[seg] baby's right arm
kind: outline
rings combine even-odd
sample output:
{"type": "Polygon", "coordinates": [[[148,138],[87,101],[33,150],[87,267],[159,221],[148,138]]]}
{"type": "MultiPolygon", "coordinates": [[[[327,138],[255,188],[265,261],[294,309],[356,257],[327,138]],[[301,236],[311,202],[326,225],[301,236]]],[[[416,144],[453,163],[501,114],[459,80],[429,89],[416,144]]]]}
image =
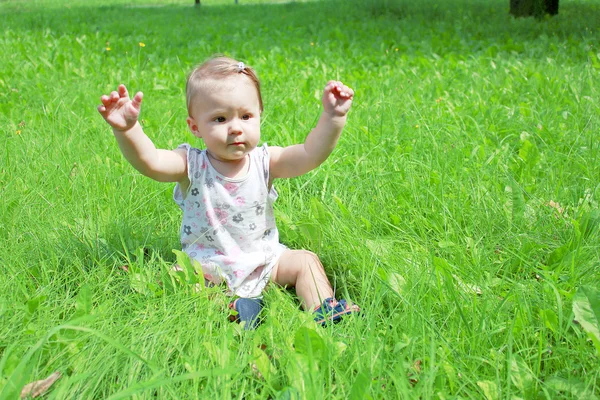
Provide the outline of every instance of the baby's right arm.
{"type": "Polygon", "coordinates": [[[120,84],[117,91],[113,91],[110,95],[103,95],[101,99],[102,105],[98,106],[98,111],[112,128],[120,149],[127,160],[141,173],[155,180],[163,182],[179,182],[185,185],[187,181],[187,156],[186,151],[181,149],[171,150],[157,149],[151,140],[144,132],[138,121],[143,95],[140,91],[131,100],[125,86],[120,84]]]}

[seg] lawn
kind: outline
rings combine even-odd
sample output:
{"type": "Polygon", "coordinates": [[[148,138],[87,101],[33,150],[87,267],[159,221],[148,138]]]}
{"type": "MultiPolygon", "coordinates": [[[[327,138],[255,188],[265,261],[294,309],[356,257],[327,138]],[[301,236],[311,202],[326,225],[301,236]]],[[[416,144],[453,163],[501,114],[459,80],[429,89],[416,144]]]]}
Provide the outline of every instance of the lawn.
{"type": "Polygon", "coordinates": [[[24,385],[59,371],[62,375],[44,397],[50,399],[380,399],[384,398],[589,399],[600,398],[600,210],[600,18],[600,4],[594,0],[561,0],[560,15],[545,20],[514,19],[508,15],[508,0],[332,0],[292,2],[206,0],[197,8],[191,0],[21,1],[0,0],[0,142],[0,399],[14,399],[24,385]],[[174,276],[170,267],[175,262],[181,213],[171,198],[173,186],[144,178],[125,161],[106,123],[96,111],[100,96],[124,82],[132,91],[144,91],[143,128],[160,148],[174,148],[183,141],[201,145],[187,130],[184,88],[188,70],[214,53],[225,53],[255,67],[261,79],[265,103],[261,141],[281,146],[301,142],[316,123],[320,112],[320,93],[328,79],[340,79],[356,90],[355,102],[338,147],[322,167],[300,178],[276,181],[278,226],[285,245],[318,252],[339,295],[361,304],[363,315],[325,328],[315,327],[310,314],[301,311],[293,292],[272,286],[265,294],[264,324],[250,333],[227,321],[227,298],[217,289],[195,290],[195,275],[174,276]]]}

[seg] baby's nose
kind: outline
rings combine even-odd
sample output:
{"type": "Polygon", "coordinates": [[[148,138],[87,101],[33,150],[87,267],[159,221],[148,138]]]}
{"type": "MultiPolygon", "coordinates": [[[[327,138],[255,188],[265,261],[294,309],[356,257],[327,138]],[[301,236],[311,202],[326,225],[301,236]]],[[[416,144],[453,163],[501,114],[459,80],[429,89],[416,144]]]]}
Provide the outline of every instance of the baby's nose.
{"type": "Polygon", "coordinates": [[[231,121],[229,128],[229,134],[241,134],[242,132],[241,124],[239,120],[235,119],[231,121]]]}

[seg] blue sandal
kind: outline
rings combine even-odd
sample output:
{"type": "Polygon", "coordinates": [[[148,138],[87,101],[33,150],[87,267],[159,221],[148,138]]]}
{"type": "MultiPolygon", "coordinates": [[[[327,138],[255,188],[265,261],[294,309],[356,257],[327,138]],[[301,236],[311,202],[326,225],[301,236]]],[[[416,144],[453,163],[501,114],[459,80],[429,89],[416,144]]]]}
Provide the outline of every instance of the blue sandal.
{"type": "Polygon", "coordinates": [[[354,304],[350,305],[347,301],[343,299],[338,301],[334,298],[328,298],[324,300],[323,304],[317,307],[313,313],[315,322],[322,326],[326,326],[328,322],[337,323],[346,315],[354,313],[360,314],[360,307],[354,304]]]}
{"type": "Polygon", "coordinates": [[[258,298],[239,298],[229,304],[229,308],[236,311],[238,315],[230,315],[229,320],[233,322],[244,323],[244,330],[254,330],[260,323],[259,315],[263,304],[262,299],[258,298]]]}

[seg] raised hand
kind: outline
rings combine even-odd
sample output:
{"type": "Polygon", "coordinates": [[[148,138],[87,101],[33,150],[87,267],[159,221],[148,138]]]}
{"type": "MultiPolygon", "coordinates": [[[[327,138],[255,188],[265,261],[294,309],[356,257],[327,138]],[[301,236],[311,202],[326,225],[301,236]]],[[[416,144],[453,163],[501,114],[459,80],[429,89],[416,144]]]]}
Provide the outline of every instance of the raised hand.
{"type": "Polygon", "coordinates": [[[107,95],[101,96],[102,105],[98,106],[98,111],[106,121],[114,130],[121,131],[126,131],[134,127],[138,120],[143,94],[142,92],[137,92],[134,97],[130,100],[127,89],[124,84],[119,84],[118,91],[114,91],[107,95]]]}
{"type": "Polygon", "coordinates": [[[322,101],[324,109],[324,111],[333,116],[345,116],[351,107],[354,94],[353,90],[339,81],[329,81],[324,90],[322,101]]]}

